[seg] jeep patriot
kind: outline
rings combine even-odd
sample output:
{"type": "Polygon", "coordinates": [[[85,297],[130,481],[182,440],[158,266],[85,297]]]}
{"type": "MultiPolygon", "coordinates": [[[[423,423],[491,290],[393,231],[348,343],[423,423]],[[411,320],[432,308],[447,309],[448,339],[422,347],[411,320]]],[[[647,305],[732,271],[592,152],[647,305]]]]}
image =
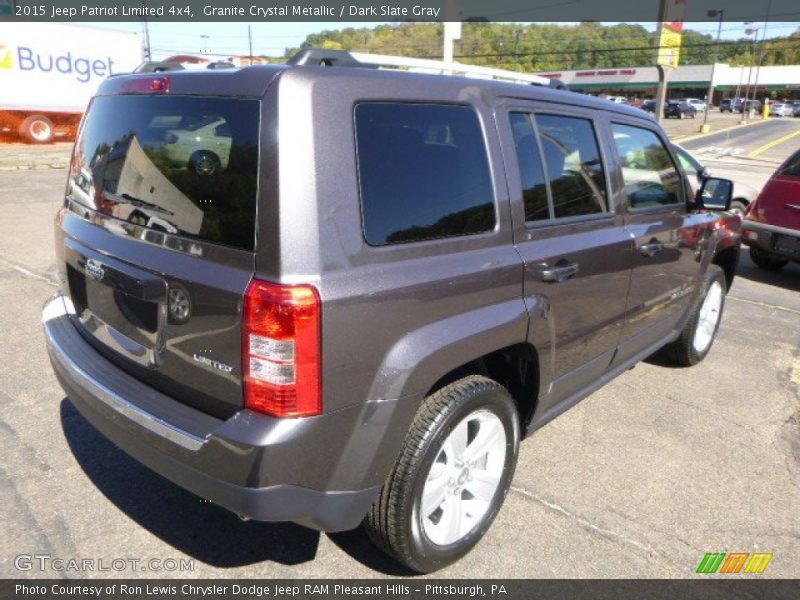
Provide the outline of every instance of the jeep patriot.
{"type": "Polygon", "coordinates": [[[712,346],[739,257],[740,220],[709,211],[730,204],[730,181],[708,178],[696,198],[661,126],[643,111],[547,86],[375,68],[341,53],[306,51],[285,65],[194,71],[148,72],[108,78],[93,99],[80,129],[55,230],[60,290],[44,307],[43,322],[52,367],[71,402],[90,423],[127,453],[173,482],[241,516],[264,521],[290,521],[328,532],[363,527],[378,546],[410,569],[429,573],[466,554],[486,532],[504,501],[514,473],[520,440],[657,350],[680,366],[701,362],[712,346]]]}

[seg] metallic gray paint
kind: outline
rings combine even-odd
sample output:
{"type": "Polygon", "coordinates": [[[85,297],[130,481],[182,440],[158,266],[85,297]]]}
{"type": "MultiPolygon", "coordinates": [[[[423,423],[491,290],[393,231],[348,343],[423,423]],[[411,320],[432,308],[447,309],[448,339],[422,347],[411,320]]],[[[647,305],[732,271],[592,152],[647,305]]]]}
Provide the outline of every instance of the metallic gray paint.
{"type": "MultiPolygon", "coordinates": [[[[60,379],[80,410],[109,437],[136,457],[178,483],[201,494],[213,488],[214,500],[259,518],[286,518],[324,528],[354,527],[394,463],[415,412],[433,385],[449,372],[495,350],[526,344],[539,359],[539,392],[531,430],[552,418],[675,336],[715,250],[714,215],[688,213],[684,206],[632,214],[626,210],[622,179],[609,124],[618,121],[649,127],[664,136],[654,120],[640,111],[601,100],[540,87],[367,69],[305,66],[287,69],[267,67],[205,73],[170,73],[173,93],[263,97],[256,253],[252,254],[160,233],[160,240],[144,239],[123,227],[108,227],[104,217],[63,209],[57,229],[58,264],[65,265],[65,244],[73,241],[151,272],[177,277],[194,295],[211,291],[221,295],[206,318],[191,315],[192,334],[205,342],[228,344],[214,359],[234,366],[230,381],[190,360],[165,375],[184,381],[194,379],[209,397],[199,400],[179,394],[127,364],[103,385],[128,387],[136,378],[160,389],[153,416],[170,414],[169,403],[184,402],[187,410],[214,415],[216,425],[198,450],[191,452],[125,418],[84,388],[78,389],[68,372],[53,362],[60,379]],[[498,226],[489,233],[375,248],[363,241],[353,122],[353,108],[358,101],[454,103],[472,106],[484,127],[498,226]],[[241,409],[240,298],[251,276],[273,281],[316,285],[322,300],[322,354],[323,416],[283,420],[241,409]],[[592,117],[607,170],[609,214],[527,228],[507,114],[511,105],[592,117]],[[227,503],[221,490],[227,484],[260,490],[289,485],[322,493],[343,492],[334,503],[320,502],[300,516],[266,504],[281,494],[248,495],[227,503]],[[562,283],[542,282],[541,270],[562,260],[579,263],[579,273],[562,283]],[[636,250],[654,239],[664,248],[648,257],[636,250]],[[694,285],[693,293],[663,294],[694,285]]],[[[101,357],[110,353],[79,338],[85,356],[115,368],[101,357]]],[[[104,83],[100,93],[119,93],[121,77],[104,83]]],[[[183,341],[189,358],[196,346],[183,341]]]]}

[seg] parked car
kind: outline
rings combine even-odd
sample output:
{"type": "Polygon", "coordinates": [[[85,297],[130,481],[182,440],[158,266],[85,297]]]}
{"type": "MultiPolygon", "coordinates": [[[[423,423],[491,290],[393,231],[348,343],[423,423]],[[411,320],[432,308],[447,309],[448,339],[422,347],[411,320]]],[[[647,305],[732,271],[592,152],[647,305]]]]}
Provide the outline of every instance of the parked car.
{"type": "MultiPolygon", "coordinates": [[[[639,108],[647,112],[651,113],[655,113],[657,104],[656,100],[645,100],[639,108]]],[[[666,106],[666,103],[663,105],[666,106]]]]}
{"type": "MultiPolygon", "coordinates": [[[[694,193],[697,193],[705,180],[711,176],[710,170],[706,167],[693,155],[688,150],[677,144],[673,144],[673,148],[678,159],[688,176],[690,184],[694,193]]],[[[758,197],[758,190],[749,185],[733,179],[733,184],[732,199],[730,207],[730,211],[735,213],[743,217],[746,212],[748,207],[758,197]]]]}
{"type": "Polygon", "coordinates": [[[759,113],[762,109],[763,105],[760,100],[751,100],[743,100],[738,103],[735,110],[740,113],[748,112],[752,109],[754,112],[759,113]]]}
{"type": "Polygon", "coordinates": [[[725,98],[720,101],[720,112],[734,112],[738,99],[725,98]]]}
{"type": "Polygon", "coordinates": [[[781,117],[785,116],[790,117],[794,115],[794,108],[791,104],[787,103],[780,102],[776,102],[769,105],[770,116],[781,117]]]}
{"type": "Polygon", "coordinates": [[[626,97],[620,96],[611,96],[607,97],[608,100],[614,103],[620,104],[624,104],[628,103],[628,99],[626,97]]]}
{"type": "Polygon", "coordinates": [[[703,100],[698,99],[694,98],[688,98],[683,101],[693,106],[697,112],[704,112],[707,108],[707,103],[703,100]]]}
{"type": "Polygon", "coordinates": [[[362,523],[378,546],[410,569],[428,573],[464,556],[489,529],[512,483],[520,440],[656,350],[678,365],[698,364],[711,350],[738,261],[740,232],[707,208],[728,208],[732,182],[709,177],[693,197],[662,127],[637,109],[549,87],[372,68],[342,51],[305,50],[286,65],[122,76],[105,80],[92,102],[74,149],[73,164],[90,165],[91,184],[109,192],[99,208],[83,206],[84,197],[67,195],[56,216],[56,262],[61,288],[43,309],[43,326],[52,367],[74,406],[101,433],[145,465],[198,495],[245,517],[266,521],[292,521],[327,532],[351,529],[362,523]],[[227,167],[206,175],[172,164],[152,140],[162,138],[165,121],[215,114],[229,125],[230,155],[227,167]],[[127,221],[131,205],[176,226],[143,240],[151,220],[127,221]]]}
{"type": "Polygon", "coordinates": [[[669,101],[664,110],[664,117],[669,118],[673,117],[683,119],[688,117],[695,118],[697,111],[695,107],[686,102],[682,102],[669,101]]]}
{"type": "Polygon", "coordinates": [[[800,149],[783,163],[770,178],[755,202],[750,208],[743,222],[743,242],[750,247],[750,256],[755,264],[764,269],[775,270],[781,268],[791,261],[800,261],[800,149]]]}
{"type": "Polygon", "coordinates": [[[794,117],[800,117],[800,101],[792,101],[791,103],[794,117]]]}
{"type": "Polygon", "coordinates": [[[167,130],[162,148],[165,156],[176,165],[188,167],[200,175],[213,175],[218,171],[227,167],[231,146],[230,126],[226,120],[218,115],[212,114],[200,114],[193,118],[193,122],[186,123],[180,128],[167,130]]]}

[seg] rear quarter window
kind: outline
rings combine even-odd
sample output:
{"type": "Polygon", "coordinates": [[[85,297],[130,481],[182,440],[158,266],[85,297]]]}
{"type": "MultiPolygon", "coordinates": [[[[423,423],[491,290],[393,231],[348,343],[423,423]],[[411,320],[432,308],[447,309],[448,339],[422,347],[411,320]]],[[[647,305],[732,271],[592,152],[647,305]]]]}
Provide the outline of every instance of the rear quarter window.
{"type": "Polygon", "coordinates": [[[370,245],[378,246],[481,233],[493,230],[496,224],[492,183],[484,138],[477,114],[471,107],[453,105],[372,103],[359,103],[355,109],[356,140],[364,235],[370,245]]]}

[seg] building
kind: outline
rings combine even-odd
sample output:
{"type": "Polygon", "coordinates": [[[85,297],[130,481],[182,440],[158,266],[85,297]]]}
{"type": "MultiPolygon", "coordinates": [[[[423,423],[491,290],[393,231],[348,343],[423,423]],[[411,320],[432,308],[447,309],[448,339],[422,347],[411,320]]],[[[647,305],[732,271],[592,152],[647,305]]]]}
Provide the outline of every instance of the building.
{"type": "MultiPolygon", "coordinates": [[[[768,97],[775,100],[800,99],[800,65],[751,67],[733,66],[718,63],[714,71],[714,104],[719,103],[720,99],[744,96],[747,89],[752,97],[754,85],[757,99],[768,97]]],[[[540,73],[544,76],[560,79],[574,91],[596,95],[618,95],[630,98],[653,98],[656,94],[658,83],[658,72],[655,66],[596,69],[540,73]]],[[[669,79],[668,98],[694,97],[705,99],[708,92],[712,69],[711,65],[680,66],[672,72],[669,79]]]]}

